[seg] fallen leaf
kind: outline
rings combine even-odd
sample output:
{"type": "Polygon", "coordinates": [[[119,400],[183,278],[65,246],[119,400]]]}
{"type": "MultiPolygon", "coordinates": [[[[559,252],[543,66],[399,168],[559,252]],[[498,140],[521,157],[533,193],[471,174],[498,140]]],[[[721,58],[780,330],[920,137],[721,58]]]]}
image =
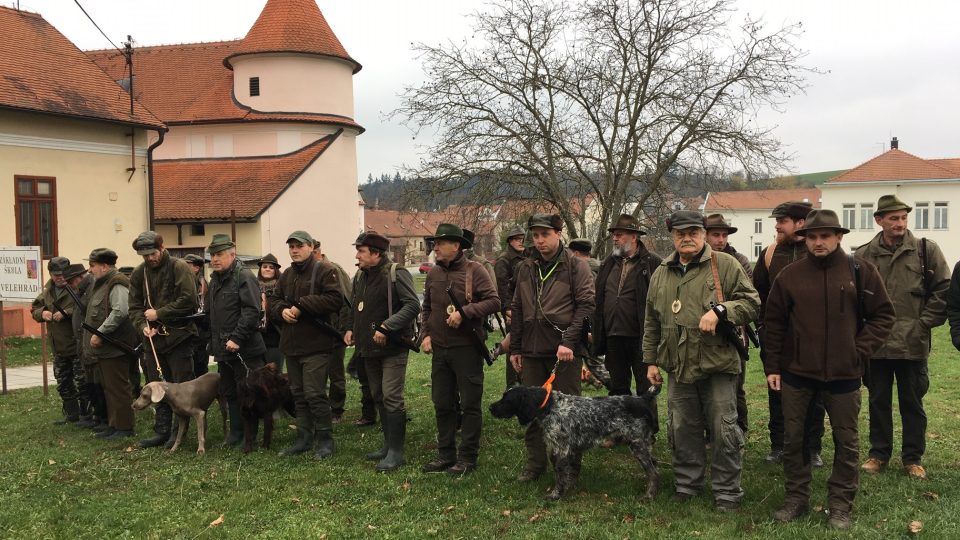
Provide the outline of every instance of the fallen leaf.
{"type": "Polygon", "coordinates": [[[532,523],[540,519],[541,515],[542,514],[536,513],[534,513],[528,520],[529,523],[532,523]]]}
{"type": "Polygon", "coordinates": [[[508,517],[511,515],[511,511],[509,510],[504,510],[502,513],[503,516],[508,517]]]}
{"type": "Polygon", "coordinates": [[[59,439],[58,442],[59,446],[62,447],[66,447],[65,441],[63,439],[59,439]]]}
{"type": "Polygon", "coordinates": [[[908,529],[911,534],[917,534],[921,532],[923,528],[922,521],[914,520],[909,523],[908,529]]]}
{"type": "Polygon", "coordinates": [[[48,465],[55,465],[56,463],[56,461],[52,459],[48,459],[48,465]]]}
{"type": "Polygon", "coordinates": [[[446,514],[453,510],[456,507],[453,505],[451,505],[444,508],[441,513],[444,514],[446,514]]]}
{"type": "Polygon", "coordinates": [[[224,514],[221,514],[218,518],[212,521],[209,525],[209,527],[216,527],[224,523],[224,514]]]}
{"type": "Polygon", "coordinates": [[[401,484],[401,488],[406,491],[407,490],[409,490],[411,486],[411,482],[410,484],[409,480],[406,480],[401,484]]]}
{"type": "Polygon", "coordinates": [[[937,493],[933,492],[925,492],[923,495],[928,498],[935,501],[939,500],[939,496],[937,493]]]}
{"type": "Polygon", "coordinates": [[[326,540],[328,536],[325,532],[324,534],[321,535],[318,540],[326,540]]]}
{"type": "Polygon", "coordinates": [[[934,432],[929,432],[927,435],[928,438],[932,440],[938,439],[940,436],[938,433],[934,432]]]}
{"type": "Polygon", "coordinates": [[[131,446],[129,446],[125,448],[125,452],[128,453],[132,453],[134,450],[135,449],[131,446]]]}
{"type": "Polygon", "coordinates": [[[624,523],[629,524],[634,522],[634,516],[627,514],[629,515],[624,516],[623,520],[621,521],[624,523]]]}
{"type": "Polygon", "coordinates": [[[376,530],[377,528],[377,527],[371,524],[368,524],[367,526],[368,530],[376,530]]]}
{"type": "Polygon", "coordinates": [[[295,504],[299,504],[301,503],[301,499],[299,497],[295,497],[290,500],[295,504]]]}
{"type": "Polygon", "coordinates": [[[824,507],[821,505],[816,505],[814,508],[814,512],[817,513],[823,512],[824,511],[824,507]]]}

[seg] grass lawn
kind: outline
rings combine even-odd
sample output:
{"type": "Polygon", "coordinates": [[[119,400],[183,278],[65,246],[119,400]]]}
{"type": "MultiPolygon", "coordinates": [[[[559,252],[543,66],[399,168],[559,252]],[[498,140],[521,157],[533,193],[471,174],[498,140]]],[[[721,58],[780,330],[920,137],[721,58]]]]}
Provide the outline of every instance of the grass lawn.
{"type": "MultiPolygon", "coordinates": [[[[782,469],[762,463],[768,449],[765,390],[759,361],[749,361],[748,389],[751,413],[742,484],[747,493],[740,514],[717,514],[708,493],[683,506],[670,501],[672,478],[663,431],[655,444],[663,477],[662,493],[649,505],[638,502],[643,473],[623,448],[593,450],[586,456],[578,491],[563,502],[548,503],[542,499],[554,476],[550,473],[531,485],[514,481],[524,462],[522,432],[518,424],[486,417],[479,470],[463,478],[420,474],[419,467],[434,456],[435,432],[429,388],[429,359],[422,355],[411,356],[407,378],[409,423],[407,466],[392,474],[377,474],[362,454],[379,446],[380,434],[374,429],[344,425],[336,427],[337,455],[321,463],[307,456],[279,458],[275,450],[292,442],[294,430],[280,427],[272,451],[260,450],[248,456],[218,448],[222,436],[217,407],[212,407],[207,456],[197,457],[194,431],[178,454],[131,448],[132,442],[102,443],[80,429],[50,425],[60,415],[56,393],[45,399],[37,388],[0,397],[0,424],[3,430],[0,463],[0,538],[367,538],[714,538],[893,538],[909,536],[908,525],[915,520],[923,523],[922,538],[960,538],[960,446],[956,435],[960,426],[960,367],[944,327],[935,332],[931,390],[926,399],[929,418],[926,482],[905,477],[896,459],[884,474],[862,477],[851,531],[840,534],[827,529],[824,512],[816,512],[792,524],[774,524],[769,516],[782,502],[782,469]]],[[[496,399],[503,387],[503,357],[487,373],[486,404],[496,399]]],[[[823,508],[829,467],[814,473],[812,506],[823,508]]],[[[347,421],[358,418],[358,386],[349,381],[347,421]]],[[[146,436],[153,422],[151,413],[138,413],[137,436],[146,436]]],[[[861,455],[867,454],[865,391],[861,428],[861,455]]],[[[825,437],[824,459],[832,463],[830,436],[825,437]]]]}
{"type": "MultiPolygon", "coordinates": [[[[13,336],[4,339],[5,344],[7,367],[17,367],[37,364],[41,363],[42,349],[42,342],[40,338],[19,337],[13,336]]],[[[48,362],[52,362],[53,358],[52,350],[48,349],[48,362]]]]}

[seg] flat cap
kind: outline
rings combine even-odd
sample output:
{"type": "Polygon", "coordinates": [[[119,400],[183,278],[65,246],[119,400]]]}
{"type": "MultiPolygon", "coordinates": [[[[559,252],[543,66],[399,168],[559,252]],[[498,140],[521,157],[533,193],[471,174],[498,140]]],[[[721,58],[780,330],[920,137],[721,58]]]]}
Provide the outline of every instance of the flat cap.
{"type": "Polygon", "coordinates": [[[390,240],[375,231],[371,231],[362,234],[358,237],[354,244],[355,247],[365,246],[374,248],[385,252],[389,250],[390,240]]]}
{"type": "Polygon", "coordinates": [[[812,209],[812,203],[805,201],[787,201],[774,208],[770,217],[778,218],[789,217],[795,220],[805,219],[812,209]]]}
{"type": "Polygon", "coordinates": [[[208,247],[208,250],[211,255],[231,248],[235,248],[236,244],[232,240],[230,236],[226,234],[214,234],[208,247]]]}
{"type": "Polygon", "coordinates": [[[69,258],[57,256],[50,259],[48,263],[47,268],[48,272],[52,275],[62,275],[65,271],[71,264],[69,258]]]}
{"type": "Polygon", "coordinates": [[[295,241],[312,247],[314,244],[314,240],[312,236],[307,232],[302,230],[298,230],[291,233],[288,237],[286,242],[289,243],[292,241],[295,241]]]}
{"type": "Polygon", "coordinates": [[[195,266],[203,266],[205,262],[204,258],[192,253],[184,256],[184,261],[191,264],[195,266]]]}
{"type": "Polygon", "coordinates": [[[509,230],[505,238],[509,240],[516,237],[521,237],[525,236],[526,232],[523,228],[518,225],[513,225],[509,230]]]}
{"type": "Polygon", "coordinates": [[[577,238],[570,241],[568,246],[571,250],[583,253],[590,254],[592,251],[592,242],[585,238],[577,238]]]}
{"type": "Polygon", "coordinates": [[[697,227],[704,228],[704,218],[702,213],[698,211],[688,210],[679,210],[670,215],[666,220],[666,225],[669,231],[676,229],[680,230],[697,227]]]}
{"type": "Polygon", "coordinates": [[[558,231],[562,231],[564,223],[561,217],[556,214],[535,214],[528,219],[527,226],[527,230],[532,229],[537,227],[553,229],[558,231]]]}
{"type": "Polygon", "coordinates": [[[115,251],[108,248],[98,248],[91,251],[88,259],[90,263],[95,263],[111,265],[115,265],[118,258],[118,256],[115,251]]]}
{"type": "Polygon", "coordinates": [[[72,279],[75,277],[80,276],[87,273],[87,269],[84,265],[80,264],[70,264],[63,273],[63,277],[68,280],[72,279]]]}
{"type": "Polygon", "coordinates": [[[878,217],[886,213],[895,211],[906,210],[908,213],[912,211],[912,207],[903,202],[894,194],[882,195],[878,202],[876,210],[873,215],[878,217]]]}
{"type": "Polygon", "coordinates": [[[137,236],[133,243],[133,248],[136,250],[137,254],[142,256],[151,254],[157,251],[159,247],[158,242],[159,235],[153,231],[144,231],[137,236]]]}

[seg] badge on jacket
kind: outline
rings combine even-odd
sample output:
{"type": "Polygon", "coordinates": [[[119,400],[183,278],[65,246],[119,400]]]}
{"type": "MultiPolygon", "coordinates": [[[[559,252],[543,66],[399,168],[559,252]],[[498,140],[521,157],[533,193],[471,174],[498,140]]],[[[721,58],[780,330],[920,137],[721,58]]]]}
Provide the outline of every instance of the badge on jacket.
{"type": "Polygon", "coordinates": [[[365,302],[361,301],[357,304],[357,310],[358,312],[362,312],[364,308],[364,303],[365,302]]]}
{"type": "Polygon", "coordinates": [[[676,314],[680,311],[682,307],[682,303],[679,299],[675,299],[671,305],[672,313],[676,314]]]}
{"type": "Polygon", "coordinates": [[[447,306],[446,311],[448,315],[452,315],[456,310],[456,308],[451,304],[447,306]]]}

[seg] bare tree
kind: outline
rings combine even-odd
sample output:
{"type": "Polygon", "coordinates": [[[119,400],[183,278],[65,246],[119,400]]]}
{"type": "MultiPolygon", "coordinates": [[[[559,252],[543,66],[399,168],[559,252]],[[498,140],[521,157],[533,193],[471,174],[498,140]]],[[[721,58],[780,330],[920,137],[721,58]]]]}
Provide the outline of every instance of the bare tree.
{"type": "MultiPolygon", "coordinates": [[[[531,199],[549,203],[562,215],[571,236],[585,230],[588,218],[607,224],[626,208],[639,217],[658,193],[679,191],[677,170],[716,174],[734,168],[757,172],[780,169],[788,158],[770,130],[756,125],[756,114],[762,107],[780,107],[788,97],[805,89],[805,76],[813,71],[800,63],[806,53],[798,48],[799,25],[789,25],[769,31],[751,19],[732,29],[733,8],[730,0],[587,0],[574,4],[560,0],[494,0],[486,11],[474,14],[474,36],[460,44],[416,45],[426,73],[425,83],[404,89],[402,105],[392,113],[414,130],[437,129],[438,136],[412,174],[422,179],[416,198],[463,188],[466,182],[474,184],[469,202],[488,203],[497,200],[531,199]],[[571,210],[591,194],[597,200],[597,216],[571,210]]],[[[605,227],[597,227],[595,246],[604,246],[605,227]]]]}

